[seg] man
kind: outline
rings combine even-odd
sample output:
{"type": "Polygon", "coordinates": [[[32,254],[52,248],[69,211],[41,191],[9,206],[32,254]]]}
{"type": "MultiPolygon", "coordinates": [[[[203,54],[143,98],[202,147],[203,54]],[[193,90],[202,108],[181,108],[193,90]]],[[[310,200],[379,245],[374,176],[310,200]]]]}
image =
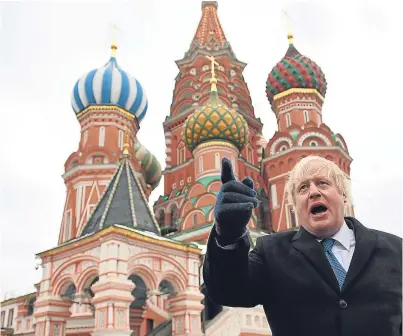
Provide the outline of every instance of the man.
{"type": "MultiPolygon", "coordinates": [[[[235,307],[251,307],[262,304],[274,336],[390,336],[401,335],[402,315],[402,239],[394,235],[364,227],[358,220],[352,217],[344,217],[344,209],[349,197],[349,184],[343,172],[332,162],[318,156],[311,156],[301,160],[290,173],[286,188],[289,203],[293,205],[300,227],[298,232],[292,231],[270,234],[257,239],[255,248],[250,252],[250,245],[247,236],[247,224],[254,208],[258,203],[252,180],[248,177],[241,182],[235,180],[230,161],[224,158],[222,162],[222,186],[217,196],[215,211],[215,224],[209,237],[203,273],[208,297],[217,304],[235,307]]],[[[401,209],[385,209],[385,211],[401,211],[401,209]]]]}

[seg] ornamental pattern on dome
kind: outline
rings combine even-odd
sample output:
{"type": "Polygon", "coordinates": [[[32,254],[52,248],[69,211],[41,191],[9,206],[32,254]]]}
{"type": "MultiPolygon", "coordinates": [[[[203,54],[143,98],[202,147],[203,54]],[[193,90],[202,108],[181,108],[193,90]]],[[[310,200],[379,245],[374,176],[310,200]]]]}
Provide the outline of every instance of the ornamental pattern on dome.
{"type": "Polygon", "coordinates": [[[246,145],[248,137],[248,126],[242,115],[233,109],[227,108],[219,99],[217,92],[212,92],[208,102],[200,109],[198,109],[189,116],[184,125],[183,132],[183,139],[187,147],[192,151],[201,143],[211,140],[226,140],[232,143],[241,151],[246,145]]]}
{"type": "Polygon", "coordinates": [[[266,92],[268,99],[272,104],[274,96],[287,90],[292,88],[315,89],[324,97],[327,89],[327,85],[324,73],[317,64],[307,57],[300,54],[293,44],[290,44],[286,54],[282,60],[276,64],[269,75],[266,84],[266,92]]]}
{"type": "Polygon", "coordinates": [[[135,156],[141,166],[144,170],[146,184],[150,184],[153,190],[157,187],[161,179],[162,175],[161,166],[156,157],[147,149],[141,144],[137,138],[134,145],[135,156]]]}
{"type": "Polygon", "coordinates": [[[111,57],[108,63],[102,67],[91,71],[82,76],[76,83],[73,90],[71,100],[73,109],[77,115],[89,106],[94,105],[113,105],[118,106],[126,110],[136,117],[140,123],[147,111],[148,105],[147,98],[141,85],[136,79],[119,67],[115,57],[111,57]]]}

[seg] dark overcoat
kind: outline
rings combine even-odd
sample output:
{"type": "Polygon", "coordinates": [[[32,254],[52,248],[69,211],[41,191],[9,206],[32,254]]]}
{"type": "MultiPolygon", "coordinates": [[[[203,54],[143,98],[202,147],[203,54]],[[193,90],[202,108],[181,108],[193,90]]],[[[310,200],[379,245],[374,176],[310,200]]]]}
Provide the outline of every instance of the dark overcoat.
{"type": "Polygon", "coordinates": [[[251,307],[262,304],[274,336],[394,336],[401,335],[402,321],[402,239],[391,234],[366,228],[353,217],[345,217],[346,224],[354,231],[356,242],[354,254],[343,286],[340,291],[336,278],[320,244],[315,237],[303,228],[296,232],[291,231],[272,234],[258,238],[254,249],[249,252],[250,244],[246,235],[231,248],[223,249],[217,243],[217,236],[214,226],[209,238],[203,272],[207,294],[212,301],[225,306],[240,307],[251,307]]]}

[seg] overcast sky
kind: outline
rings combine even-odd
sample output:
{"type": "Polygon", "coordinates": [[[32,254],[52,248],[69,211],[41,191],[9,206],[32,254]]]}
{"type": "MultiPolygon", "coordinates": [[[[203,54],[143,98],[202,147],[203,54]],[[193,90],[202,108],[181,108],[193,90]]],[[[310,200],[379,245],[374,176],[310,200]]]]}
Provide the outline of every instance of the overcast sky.
{"type": "MultiPolygon", "coordinates": [[[[201,15],[201,0],[119,1],[109,2],[87,1],[20,2],[0,3],[0,110],[2,121],[0,136],[1,149],[0,202],[1,245],[1,297],[33,292],[33,283],[40,282],[41,272],[35,270],[35,254],[56,246],[65,198],[65,187],[62,177],[65,160],[77,149],[80,133],[79,124],[70,105],[70,95],[76,81],[82,74],[106,63],[110,55],[109,48],[112,38],[112,22],[120,28],[118,64],[141,81],[149,100],[149,108],[138,135],[142,143],[155,154],[165,168],[165,150],[162,123],[169,112],[177,69],[174,61],[182,58],[192,39],[201,15]]],[[[292,18],[296,46],[300,52],[316,61],[327,75],[328,91],[323,109],[323,121],[336,133],[342,133],[354,160],[351,167],[356,216],[364,225],[402,236],[402,109],[398,99],[402,94],[402,76],[400,48],[398,1],[367,2],[349,1],[272,1],[250,0],[246,1],[220,0],[218,11],[224,30],[239,60],[248,63],[244,75],[251,93],[255,113],[264,123],[264,135],[268,141],[276,129],[275,117],[265,96],[265,81],[270,70],[283,56],[287,48],[286,30],[282,10],[287,8],[292,18]]],[[[152,195],[153,202],[162,191],[162,182],[152,195]]]]}

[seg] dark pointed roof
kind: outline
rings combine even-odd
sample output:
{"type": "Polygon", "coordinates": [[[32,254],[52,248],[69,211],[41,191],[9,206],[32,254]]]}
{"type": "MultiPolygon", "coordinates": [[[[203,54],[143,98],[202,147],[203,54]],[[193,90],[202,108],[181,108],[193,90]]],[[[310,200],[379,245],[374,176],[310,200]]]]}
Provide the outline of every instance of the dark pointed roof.
{"type": "Polygon", "coordinates": [[[129,161],[129,155],[122,158],[116,172],[106,190],[102,196],[89,220],[86,225],[81,235],[82,236],[101,230],[109,226],[116,224],[136,229],[155,233],[160,235],[160,230],[152,211],[148,203],[135,172],[129,161]]]}

